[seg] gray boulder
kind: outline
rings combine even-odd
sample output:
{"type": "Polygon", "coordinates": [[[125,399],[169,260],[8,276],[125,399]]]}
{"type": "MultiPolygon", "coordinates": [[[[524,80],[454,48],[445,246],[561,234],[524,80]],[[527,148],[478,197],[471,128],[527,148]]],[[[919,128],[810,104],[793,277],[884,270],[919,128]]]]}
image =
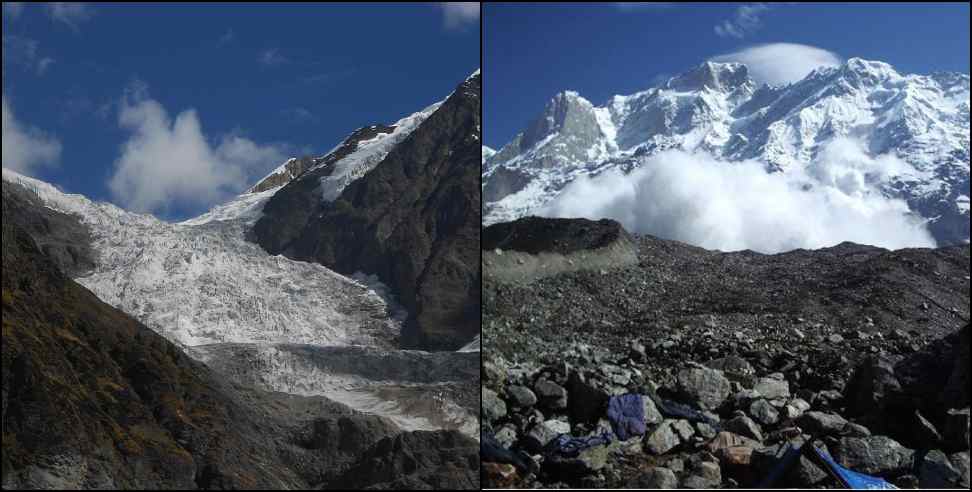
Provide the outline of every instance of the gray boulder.
{"type": "Polygon", "coordinates": [[[664,421],[664,417],[658,409],[655,403],[650,397],[643,395],[642,398],[646,425],[657,425],[664,421]]]}
{"type": "Polygon", "coordinates": [[[528,408],[534,406],[538,400],[535,394],[530,389],[523,386],[511,386],[507,388],[508,401],[514,408],[528,408]]]}
{"type": "Polygon", "coordinates": [[[704,410],[715,410],[721,407],[731,393],[731,384],[720,371],[700,366],[696,366],[683,369],[677,373],[677,391],[686,401],[694,404],[704,410]]]}
{"type": "Polygon", "coordinates": [[[831,435],[838,435],[842,433],[848,421],[839,415],[815,411],[811,411],[806,413],[798,419],[798,423],[804,430],[812,435],[820,437],[831,435]]]}
{"type": "Polygon", "coordinates": [[[567,408],[568,395],[566,389],[559,385],[546,379],[542,379],[534,386],[534,391],[539,400],[539,404],[543,407],[553,410],[561,410],[567,408]]]}
{"type": "Polygon", "coordinates": [[[959,488],[962,480],[962,475],[953,465],[945,454],[938,450],[932,450],[926,454],[919,468],[919,488],[925,489],[959,488]]]}
{"type": "Polygon", "coordinates": [[[956,453],[950,456],[950,460],[956,470],[958,470],[961,475],[959,485],[963,488],[970,488],[970,457],[969,452],[967,452],[956,453]]]}
{"type": "Polygon", "coordinates": [[[758,422],[763,425],[775,425],[779,420],[779,411],[771,405],[766,400],[760,399],[752,403],[749,408],[749,415],[758,422]]]}
{"type": "Polygon", "coordinates": [[[857,472],[885,477],[903,474],[912,469],[914,457],[914,451],[885,436],[873,436],[864,438],[855,438],[845,437],[840,440],[836,458],[839,464],[857,472]]]}
{"type": "Polygon", "coordinates": [[[642,474],[636,481],[635,488],[652,489],[674,489],[678,488],[678,480],[674,472],[668,468],[656,467],[642,474]]]}
{"type": "Polygon", "coordinates": [[[748,417],[744,415],[740,415],[723,423],[723,428],[729,432],[761,442],[763,441],[763,437],[762,432],[758,424],[748,417]]]}
{"type": "Polygon", "coordinates": [[[482,389],[482,401],[481,405],[482,409],[482,414],[488,422],[494,422],[506,416],[507,414],[507,408],[505,402],[493,391],[484,387],[482,389]]]}
{"type": "Polygon", "coordinates": [[[782,374],[776,373],[766,377],[759,379],[753,389],[765,398],[770,400],[790,397],[790,392],[789,385],[782,374]]]}
{"type": "Polygon", "coordinates": [[[643,445],[646,451],[655,455],[662,455],[678,447],[681,443],[677,433],[673,426],[676,422],[673,420],[666,420],[646,435],[643,445]]]}

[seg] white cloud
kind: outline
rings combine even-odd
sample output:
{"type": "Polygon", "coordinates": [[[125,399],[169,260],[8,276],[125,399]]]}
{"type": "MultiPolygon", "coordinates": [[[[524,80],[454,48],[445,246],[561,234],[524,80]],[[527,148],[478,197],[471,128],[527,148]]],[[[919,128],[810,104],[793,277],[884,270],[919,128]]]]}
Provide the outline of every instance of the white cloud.
{"type": "Polygon", "coordinates": [[[73,2],[52,2],[45,5],[48,14],[54,21],[63,23],[75,31],[79,30],[81,24],[91,19],[94,15],[94,11],[88,4],[73,2]]]}
{"type": "Polygon", "coordinates": [[[140,212],[165,212],[174,206],[203,209],[237,194],[267,170],[285,160],[287,149],[285,145],[260,145],[237,134],[223,136],[216,147],[212,145],[203,133],[197,112],[192,109],[182,111],[172,120],[164,107],[157,101],[149,98],[146,86],[136,82],[119,103],[119,125],[132,134],[121,148],[121,154],[114,164],[114,173],[108,184],[114,198],[125,208],[140,212]]]}
{"type": "Polygon", "coordinates": [[[747,65],[751,75],[756,81],[772,84],[784,84],[799,81],[816,68],[824,66],[836,66],[842,63],[841,57],[836,54],[826,50],[807,45],[788,43],[773,43],[748,47],[739,51],[713,57],[712,61],[729,62],[738,62],[747,65]]]}
{"type": "Polygon", "coordinates": [[[445,27],[449,29],[460,29],[472,24],[478,23],[480,18],[480,2],[443,2],[438,5],[443,10],[445,27]]]}
{"type": "Polygon", "coordinates": [[[14,35],[8,35],[4,34],[2,37],[3,65],[4,73],[6,73],[6,67],[8,62],[21,67],[28,71],[36,73],[36,75],[41,76],[45,74],[50,66],[56,61],[52,58],[46,56],[42,57],[39,53],[39,42],[33,39],[14,35]]]}
{"type": "Polygon", "coordinates": [[[22,12],[25,5],[23,2],[2,2],[2,10],[3,16],[9,19],[16,19],[22,12]]]}
{"type": "Polygon", "coordinates": [[[278,49],[272,48],[260,52],[258,56],[258,60],[261,65],[268,67],[272,67],[282,65],[287,63],[290,61],[280,53],[278,49]]]}
{"type": "Polygon", "coordinates": [[[218,46],[223,46],[227,44],[231,43],[236,40],[236,36],[234,30],[228,29],[217,41],[218,46]]]}
{"type": "Polygon", "coordinates": [[[316,116],[309,109],[302,107],[294,107],[282,111],[281,114],[290,121],[297,123],[303,123],[314,122],[318,120],[316,116]]]}
{"type": "Polygon", "coordinates": [[[38,42],[32,39],[13,35],[9,35],[3,34],[2,39],[3,61],[5,66],[8,62],[25,67],[32,68],[36,62],[38,47],[38,42]]]}
{"type": "Polygon", "coordinates": [[[2,166],[25,175],[31,175],[39,168],[55,166],[59,161],[62,148],[58,139],[45,133],[38,129],[21,123],[15,117],[5,95],[2,99],[2,166]]]}
{"type": "Polygon", "coordinates": [[[732,19],[725,20],[714,27],[715,33],[721,37],[727,37],[742,38],[759,28],[761,24],[760,20],[760,16],[771,8],[769,5],[762,3],[741,4],[736,10],[735,14],[732,19]]]}
{"type": "Polygon", "coordinates": [[[55,61],[52,57],[43,57],[38,61],[36,69],[37,75],[41,76],[45,74],[49,68],[55,61]]]}
{"type": "Polygon", "coordinates": [[[885,198],[873,188],[875,183],[883,174],[905,171],[906,164],[891,157],[869,158],[855,142],[839,141],[827,149],[805,174],[767,173],[760,163],[752,161],[736,163],[717,161],[707,155],[669,151],[647,158],[642,165],[627,176],[613,171],[594,178],[581,178],[572,183],[540,214],[561,217],[612,218],[621,222],[628,230],[681,241],[708,248],[729,251],[748,249],[768,254],[801,248],[821,248],[848,241],[896,249],[906,247],[931,247],[935,245],[922,220],[911,213],[904,201],[885,198]]]}

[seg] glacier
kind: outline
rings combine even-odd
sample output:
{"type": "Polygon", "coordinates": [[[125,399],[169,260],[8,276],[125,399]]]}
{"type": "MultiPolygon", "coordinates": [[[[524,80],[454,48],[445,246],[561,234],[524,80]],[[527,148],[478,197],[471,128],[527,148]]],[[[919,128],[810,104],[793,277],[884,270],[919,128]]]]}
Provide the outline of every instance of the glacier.
{"type": "MultiPolygon", "coordinates": [[[[478,354],[463,352],[437,354],[396,350],[402,326],[408,314],[386,287],[372,275],[358,273],[347,278],[323,266],[270,255],[245,237],[261,215],[263,206],[282,186],[243,194],[197,217],[178,223],[164,222],[152,216],[128,212],[110,203],[94,202],[81,195],[65,193],[53,185],[3,168],[3,180],[33,192],[47,208],[78,217],[91,232],[93,249],[98,256],[95,269],[76,280],[103,300],[129,314],[187,351],[190,355],[223,371],[226,376],[238,380],[241,373],[256,374],[245,381],[266,390],[305,395],[322,395],[362,412],[384,416],[404,430],[456,429],[478,440],[478,403],[471,405],[470,388],[478,390],[478,354]],[[426,367],[429,360],[453,365],[447,376],[429,370],[422,380],[408,366],[426,367]],[[349,357],[368,361],[377,367],[348,362],[335,366],[334,361],[347,361],[349,357]],[[254,355],[247,359],[240,356],[240,347],[251,347],[254,355]],[[219,360],[218,354],[228,354],[234,365],[219,360]],[[386,361],[397,361],[397,370],[389,370],[386,361]]],[[[286,171],[285,164],[267,178],[286,171]]]]}

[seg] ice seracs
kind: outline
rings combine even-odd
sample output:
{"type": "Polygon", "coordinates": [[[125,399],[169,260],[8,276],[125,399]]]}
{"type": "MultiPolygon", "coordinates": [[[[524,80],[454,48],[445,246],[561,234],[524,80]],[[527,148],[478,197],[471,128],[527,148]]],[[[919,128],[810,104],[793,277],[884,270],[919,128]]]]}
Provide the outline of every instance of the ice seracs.
{"type": "Polygon", "coordinates": [[[246,229],[274,190],[242,196],[201,216],[175,225],[147,215],[134,214],[107,203],[97,203],[79,195],[64,194],[52,185],[3,169],[3,180],[19,184],[36,193],[47,207],[77,216],[90,228],[98,258],[96,269],[89,275],[76,280],[106,302],[130,314],[169,339],[185,346],[226,342],[278,342],[335,345],[393,346],[400,327],[379,293],[320,265],[293,261],[280,256],[270,256],[258,246],[245,240],[246,229]]]}

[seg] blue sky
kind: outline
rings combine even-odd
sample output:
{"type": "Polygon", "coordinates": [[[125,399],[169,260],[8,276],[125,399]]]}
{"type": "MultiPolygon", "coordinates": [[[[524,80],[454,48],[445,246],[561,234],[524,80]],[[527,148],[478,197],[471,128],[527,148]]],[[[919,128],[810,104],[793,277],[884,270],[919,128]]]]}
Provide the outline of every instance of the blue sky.
{"type": "Polygon", "coordinates": [[[195,215],[236,192],[281,163],[273,160],[297,153],[323,154],[357,127],[377,123],[390,123],[443,98],[480,65],[479,5],[401,4],[367,5],[170,5],[28,5],[3,3],[4,164],[89,197],[174,219],[195,215]],[[176,155],[189,165],[172,164],[176,155]],[[129,174],[120,177],[120,162],[129,174]],[[202,169],[194,173],[197,158],[202,169]]]}
{"type": "Polygon", "coordinates": [[[658,3],[650,5],[618,4],[512,5],[486,4],[483,13],[484,45],[484,142],[497,150],[536,117],[553,94],[566,89],[575,90],[598,106],[613,95],[635,93],[713,57],[772,43],[791,43],[819,49],[775,50],[779,63],[805,64],[810,58],[841,59],[856,57],[887,62],[906,73],[928,73],[936,71],[969,72],[969,4],[818,4],[814,5],[730,4],[686,4],[658,3]]]}

